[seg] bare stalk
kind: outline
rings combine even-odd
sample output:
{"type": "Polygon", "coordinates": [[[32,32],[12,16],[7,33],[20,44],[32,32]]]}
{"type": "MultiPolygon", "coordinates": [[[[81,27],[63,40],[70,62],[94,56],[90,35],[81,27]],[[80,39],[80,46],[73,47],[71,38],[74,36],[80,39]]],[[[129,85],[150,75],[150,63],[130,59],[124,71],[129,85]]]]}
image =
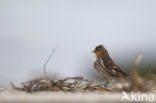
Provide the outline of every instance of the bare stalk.
{"type": "Polygon", "coordinates": [[[46,67],[47,63],[48,63],[55,52],[58,46],[59,46],[59,42],[54,49],[52,51],[45,63],[43,68],[44,70],[44,74],[47,78],[46,67]]]}
{"type": "Polygon", "coordinates": [[[134,65],[137,66],[140,62],[142,58],[142,53],[140,51],[137,55],[135,60],[134,61],[134,65]]]}

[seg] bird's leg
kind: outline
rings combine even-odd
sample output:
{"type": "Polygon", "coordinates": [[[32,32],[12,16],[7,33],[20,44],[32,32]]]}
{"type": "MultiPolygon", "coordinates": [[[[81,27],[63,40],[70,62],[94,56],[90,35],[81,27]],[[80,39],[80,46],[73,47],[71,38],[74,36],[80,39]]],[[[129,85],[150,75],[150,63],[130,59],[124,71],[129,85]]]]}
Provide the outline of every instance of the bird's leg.
{"type": "Polygon", "coordinates": [[[120,82],[121,82],[123,87],[127,87],[125,85],[125,79],[123,78],[119,78],[120,82]]]}
{"type": "Polygon", "coordinates": [[[105,83],[105,87],[111,87],[113,85],[111,83],[112,79],[110,78],[109,77],[105,83]]]}

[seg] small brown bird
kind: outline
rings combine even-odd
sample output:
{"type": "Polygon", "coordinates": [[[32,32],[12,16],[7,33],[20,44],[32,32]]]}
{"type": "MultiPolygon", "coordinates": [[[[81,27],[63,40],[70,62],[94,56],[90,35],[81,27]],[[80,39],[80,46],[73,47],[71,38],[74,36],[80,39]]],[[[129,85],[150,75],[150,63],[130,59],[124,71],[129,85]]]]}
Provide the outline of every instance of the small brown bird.
{"type": "Polygon", "coordinates": [[[108,83],[109,84],[111,80],[117,77],[117,78],[121,77],[125,77],[128,76],[120,67],[116,65],[112,59],[110,57],[107,50],[105,49],[103,45],[99,45],[93,50],[94,56],[93,65],[94,69],[97,74],[98,75],[103,78],[106,78],[107,79],[106,83],[106,87],[108,83]]]}

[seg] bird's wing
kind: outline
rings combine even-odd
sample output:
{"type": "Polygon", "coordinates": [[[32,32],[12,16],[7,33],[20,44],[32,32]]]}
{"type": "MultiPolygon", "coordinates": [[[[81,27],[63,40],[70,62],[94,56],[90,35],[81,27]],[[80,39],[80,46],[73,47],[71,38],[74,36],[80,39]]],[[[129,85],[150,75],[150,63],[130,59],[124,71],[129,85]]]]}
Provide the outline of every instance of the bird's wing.
{"type": "Polygon", "coordinates": [[[127,73],[124,72],[120,67],[116,66],[114,67],[110,67],[111,71],[113,71],[114,72],[116,76],[128,76],[127,73]]]}
{"type": "Polygon", "coordinates": [[[111,76],[115,76],[117,72],[115,71],[117,70],[112,69],[111,70],[105,62],[104,62],[102,58],[100,59],[100,63],[99,63],[104,71],[111,76]]]}
{"type": "Polygon", "coordinates": [[[102,61],[104,66],[108,69],[107,71],[113,76],[118,76],[116,77],[123,76],[127,76],[127,75],[120,67],[115,64],[113,60],[112,60],[108,54],[105,54],[107,55],[103,55],[105,56],[101,58],[102,61]]]}

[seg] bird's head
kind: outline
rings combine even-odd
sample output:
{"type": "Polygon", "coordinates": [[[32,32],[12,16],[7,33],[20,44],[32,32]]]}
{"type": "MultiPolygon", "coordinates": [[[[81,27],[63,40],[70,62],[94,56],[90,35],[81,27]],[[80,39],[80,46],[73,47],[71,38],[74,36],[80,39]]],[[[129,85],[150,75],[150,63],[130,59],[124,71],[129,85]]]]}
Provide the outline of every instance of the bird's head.
{"type": "Polygon", "coordinates": [[[95,57],[98,57],[104,55],[106,52],[107,54],[107,51],[104,47],[103,45],[97,45],[99,46],[95,47],[95,49],[91,51],[95,54],[95,57]]]}

